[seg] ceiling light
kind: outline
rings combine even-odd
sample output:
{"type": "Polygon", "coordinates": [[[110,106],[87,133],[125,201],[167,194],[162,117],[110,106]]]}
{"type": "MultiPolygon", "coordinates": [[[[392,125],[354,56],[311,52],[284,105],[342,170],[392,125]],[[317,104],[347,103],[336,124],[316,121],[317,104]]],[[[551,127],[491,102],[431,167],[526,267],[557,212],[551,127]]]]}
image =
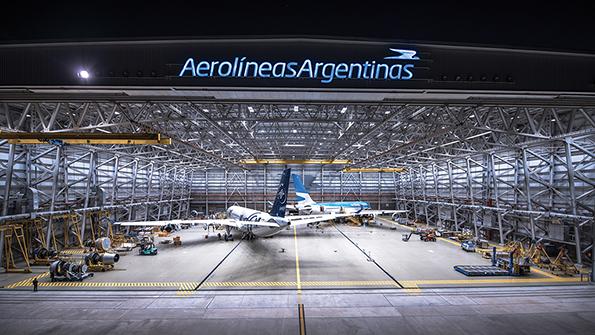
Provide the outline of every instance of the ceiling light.
{"type": "Polygon", "coordinates": [[[254,110],[252,106],[248,106],[249,113],[250,112],[254,112],[254,110]]]}
{"type": "Polygon", "coordinates": [[[88,79],[90,77],[90,73],[86,70],[82,70],[78,72],[78,76],[83,79],[88,79]]]}
{"type": "Polygon", "coordinates": [[[344,113],[347,111],[347,107],[343,107],[340,112],[341,113],[343,114],[344,113]]]}
{"type": "Polygon", "coordinates": [[[385,111],[385,114],[390,114],[390,111],[385,111]]]}
{"type": "Polygon", "coordinates": [[[293,133],[297,133],[297,130],[295,129],[292,130],[293,133]]]}
{"type": "Polygon", "coordinates": [[[295,105],[293,108],[293,109],[295,112],[299,111],[299,106],[295,105]]]}
{"type": "Polygon", "coordinates": [[[288,147],[303,147],[306,145],[304,144],[295,144],[287,143],[283,146],[288,147]]]}

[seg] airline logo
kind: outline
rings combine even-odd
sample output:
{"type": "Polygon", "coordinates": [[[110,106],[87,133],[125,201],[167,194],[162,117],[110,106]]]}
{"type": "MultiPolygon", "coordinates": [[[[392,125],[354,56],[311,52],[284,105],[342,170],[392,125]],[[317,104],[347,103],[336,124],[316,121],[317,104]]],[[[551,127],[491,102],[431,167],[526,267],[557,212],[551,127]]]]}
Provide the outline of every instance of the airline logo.
{"type": "Polygon", "coordinates": [[[302,61],[254,61],[242,56],[235,57],[231,59],[208,60],[196,59],[192,57],[186,59],[177,77],[215,78],[258,78],[287,79],[313,79],[318,80],[322,83],[330,83],[336,80],[380,80],[393,81],[410,80],[414,78],[415,61],[420,60],[416,50],[389,48],[391,54],[380,61],[370,60],[351,62],[329,62],[318,59],[306,59],[302,61]]]}

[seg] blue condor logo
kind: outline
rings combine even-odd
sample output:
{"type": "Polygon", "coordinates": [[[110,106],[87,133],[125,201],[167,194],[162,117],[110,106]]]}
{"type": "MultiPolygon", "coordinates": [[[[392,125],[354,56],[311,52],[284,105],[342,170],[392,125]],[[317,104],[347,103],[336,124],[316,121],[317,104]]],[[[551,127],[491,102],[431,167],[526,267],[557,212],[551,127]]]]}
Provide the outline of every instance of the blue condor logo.
{"type": "Polygon", "coordinates": [[[196,61],[192,58],[188,58],[178,76],[183,77],[217,77],[224,78],[228,77],[237,78],[294,78],[319,79],[323,83],[330,83],[336,79],[390,80],[409,80],[413,78],[414,62],[420,58],[416,56],[417,51],[389,48],[394,54],[383,58],[387,60],[396,60],[400,62],[388,64],[374,61],[369,61],[353,63],[316,62],[306,58],[303,62],[265,62],[247,61],[247,57],[236,57],[232,60],[224,61],[196,61]]]}

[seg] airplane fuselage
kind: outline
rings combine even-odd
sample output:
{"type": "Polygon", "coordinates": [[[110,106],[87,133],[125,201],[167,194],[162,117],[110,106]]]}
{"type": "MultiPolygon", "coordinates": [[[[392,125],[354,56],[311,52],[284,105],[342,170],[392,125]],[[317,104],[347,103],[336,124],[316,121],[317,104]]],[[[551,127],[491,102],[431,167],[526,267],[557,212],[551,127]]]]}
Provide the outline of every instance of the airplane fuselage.
{"type": "Polygon", "coordinates": [[[298,204],[297,207],[300,213],[309,214],[326,214],[345,213],[347,214],[352,213],[356,213],[366,209],[370,208],[369,204],[366,202],[355,201],[357,202],[334,202],[318,203],[308,204],[302,205],[298,204]]]}
{"type": "Polygon", "coordinates": [[[239,206],[230,206],[227,211],[227,218],[234,219],[240,221],[267,222],[272,222],[276,223],[280,226],[278,227],[251,226],[247,224],[239,228],[242,232],[252,232],[255,236],[262,237],[267,237],[272,236],[278,233],[289,225],[288,221],[279,217],[274,217],[267,213],[252,209],[239,206]]]}

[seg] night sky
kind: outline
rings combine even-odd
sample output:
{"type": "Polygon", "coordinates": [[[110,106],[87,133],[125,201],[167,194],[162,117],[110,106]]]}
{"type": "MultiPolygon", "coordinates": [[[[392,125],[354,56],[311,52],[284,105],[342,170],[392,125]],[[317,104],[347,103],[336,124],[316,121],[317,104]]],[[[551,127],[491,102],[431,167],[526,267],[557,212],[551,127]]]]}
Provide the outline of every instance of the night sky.
{"type": "Polygon", "coordinates": [[[359,1],[354,4],[344,1],[245,1],[234,5],[227,1],[214,1],[210,3],[203,1],[184,2],[171,0],[156,4],[150,2],[96,1],[91,3],[63,1],[19,1],[4,8],[0,24],[0,43],[21,43],[27,41],[59,41],[207,37],[280,36],[333,36],[346,38],[383,39],[393,40],[527,48],[536,49],[595,52],[595,1],[576,2],[570,1],[556,1],[553,5],[542,1],[517,2],[507,1],[446,1],[438,2],[416,1],[407,2],[389,1],[359,1]]]}

